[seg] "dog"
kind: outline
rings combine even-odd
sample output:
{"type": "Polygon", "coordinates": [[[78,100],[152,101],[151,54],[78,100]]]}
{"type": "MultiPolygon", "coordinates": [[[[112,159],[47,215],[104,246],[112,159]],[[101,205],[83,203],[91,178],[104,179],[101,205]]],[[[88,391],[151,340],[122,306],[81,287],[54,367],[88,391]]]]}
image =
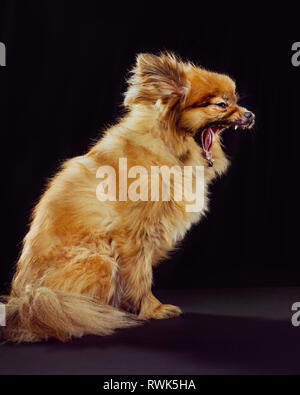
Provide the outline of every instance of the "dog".
{"type": "MultiPolygon", "coordinates": [[[[113,126],[108,129],[86,154],[66,161],[55,177],[50,180],[45,192],[33,211],[30,228],[24,240],[23,247],[12,283],[10,295],[5,297],[7,320],[7,326],[2,328],[2,338],[13,342],[34,342],[55,338],[64,342],[73,337],[80,337],[86,334],[105,335],[111,334],[114,329],[135,326],[149,319],[162,319],[178,316],[181,312],[180,307],[161,303],[152,293],[152,269],[176,246],[193,224],[197,223],[207,210],[208,204],[207,192],[210,181],[226,172],[229,162],[222,148],[221,133],[229,127],[249,129],[254,125],[254,114],[237,104],[235,83],[229,76],[213,72],[181,60],[171,53],[165,52],[157,55],[144,53],[138,55],[128,83],[128,89],[124,96],[125,115],[113,126]],[[203,204],[200,211],[186,211],[186,198],[178,202],[172,195],[169,200],[129,200],[119,199],[102,201],[95,196],[99,181],[97,174],[99,167],[114,168],[116,172],[116,184],[120,179],[120,170],[118,166],[120,158],[126,158],[128,167],[141,166],[150,171],[151,166],[183,169],[184,166],[203,168],[203,204]]],[[[195,182],[195,171],[191,177],[195,182]]],[[[129,188],[133,180],[128,180],[129,188]]]]}

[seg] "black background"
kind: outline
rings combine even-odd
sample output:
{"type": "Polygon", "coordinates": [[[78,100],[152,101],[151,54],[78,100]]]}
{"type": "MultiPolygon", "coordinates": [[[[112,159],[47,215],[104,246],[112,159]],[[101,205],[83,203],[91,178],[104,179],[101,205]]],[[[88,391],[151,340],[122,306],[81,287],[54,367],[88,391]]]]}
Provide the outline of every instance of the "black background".
{"type": "Polygon", "coordinates": [[[33,1],[0,0],[0,41],[5,43],[7,50],[7,66],[0,69],[1,193],[1,238],[0,291],[6,292],[20,251],[22,239],[26,233],[29,215],[48,177],[54,174],[59,164],[67,158],[83,154],[106,126],[115,122],[121,112],[122,93],[126,88],[125,81],[137,53],[167,49],[210,69],[227,73],[236,80],[242,104],[256,113],[256,124],[252,132],[227,131],[224,136],[225,144],[233,162],[228,174],[213,185],[210,214],[188,234],[181,246],[168,261],[160,265],[155,275],[157,288],[238,287],[249,286],[300,285],[300,274],[297,219],[298,203],[296,192],[299,179],[298,168],[300,67],[292,67],[291,60],[293,43],[300,40],[300,31],[295,5],[286,2],[284,8],[274,3],[265,9],[248,2],[228,5],[224,2],[148,2],[104,3],[100,1],[33,1]]]}

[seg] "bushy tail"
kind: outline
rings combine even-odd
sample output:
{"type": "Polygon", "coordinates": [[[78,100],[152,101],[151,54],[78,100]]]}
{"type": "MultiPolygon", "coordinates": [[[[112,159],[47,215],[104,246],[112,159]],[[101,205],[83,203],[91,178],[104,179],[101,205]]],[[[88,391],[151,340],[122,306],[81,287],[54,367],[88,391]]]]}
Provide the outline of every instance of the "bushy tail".
{"type": "Polygon", "coordinates": [[[95,299],[84,295],[52,290],[44,287],[36,288],[36,289],[28,285],[23,295],[6,297],[6,327],[0,327],[0,336],[1,340],[17,342],[36,342],[53,337],[65,342],[72,337],[81,337],[86,334],[105,335],[111,334],[117,328],[121,328],[134,326],[138,325],[140,321],[134,316],[118,310],[112,306],[99,304],[95,299]]]}

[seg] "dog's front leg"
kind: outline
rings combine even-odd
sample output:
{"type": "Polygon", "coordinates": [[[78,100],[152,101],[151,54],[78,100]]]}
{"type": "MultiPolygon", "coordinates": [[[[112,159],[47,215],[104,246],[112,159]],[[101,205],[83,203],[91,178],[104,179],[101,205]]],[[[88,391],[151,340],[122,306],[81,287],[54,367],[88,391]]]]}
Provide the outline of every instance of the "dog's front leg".
{"type": "Polygon", "coordinates": [[[120,273],[122,281],[123,295],[123,305],[129,304],[134,312],[139,314],[139,318],[144,319],[161,319],[168,318],[180,315],[181,311],[179,307],[168,304],[163,304],[153,295],[151,290],[152,284],[152,264],[153,258],[151,250],[147,249],[145,247],[140,249],[134,259],[128,259],[124,261],[120,268],[120,273]]]}
{"type": "Polygon", "coordinates": [[[143,297],[140,309],[139,318],[144,319],[151,319],[149,318],[158,319],[162,319],[169,318],[177,316],[181,314],[181,310],[179,307],[169,304],[163,304],[154,296],[151,291],[143,297]]]}

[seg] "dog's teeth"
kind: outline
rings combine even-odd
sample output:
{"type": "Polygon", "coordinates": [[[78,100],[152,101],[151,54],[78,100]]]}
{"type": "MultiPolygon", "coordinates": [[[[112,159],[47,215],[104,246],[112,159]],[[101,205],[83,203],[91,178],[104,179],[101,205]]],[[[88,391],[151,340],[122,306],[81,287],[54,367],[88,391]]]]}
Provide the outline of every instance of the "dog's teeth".
{"type": "Polygon", "coordinates": [[[238,128],[238,126],[236,124],[234,129],[237,130],[238,128]]]}

